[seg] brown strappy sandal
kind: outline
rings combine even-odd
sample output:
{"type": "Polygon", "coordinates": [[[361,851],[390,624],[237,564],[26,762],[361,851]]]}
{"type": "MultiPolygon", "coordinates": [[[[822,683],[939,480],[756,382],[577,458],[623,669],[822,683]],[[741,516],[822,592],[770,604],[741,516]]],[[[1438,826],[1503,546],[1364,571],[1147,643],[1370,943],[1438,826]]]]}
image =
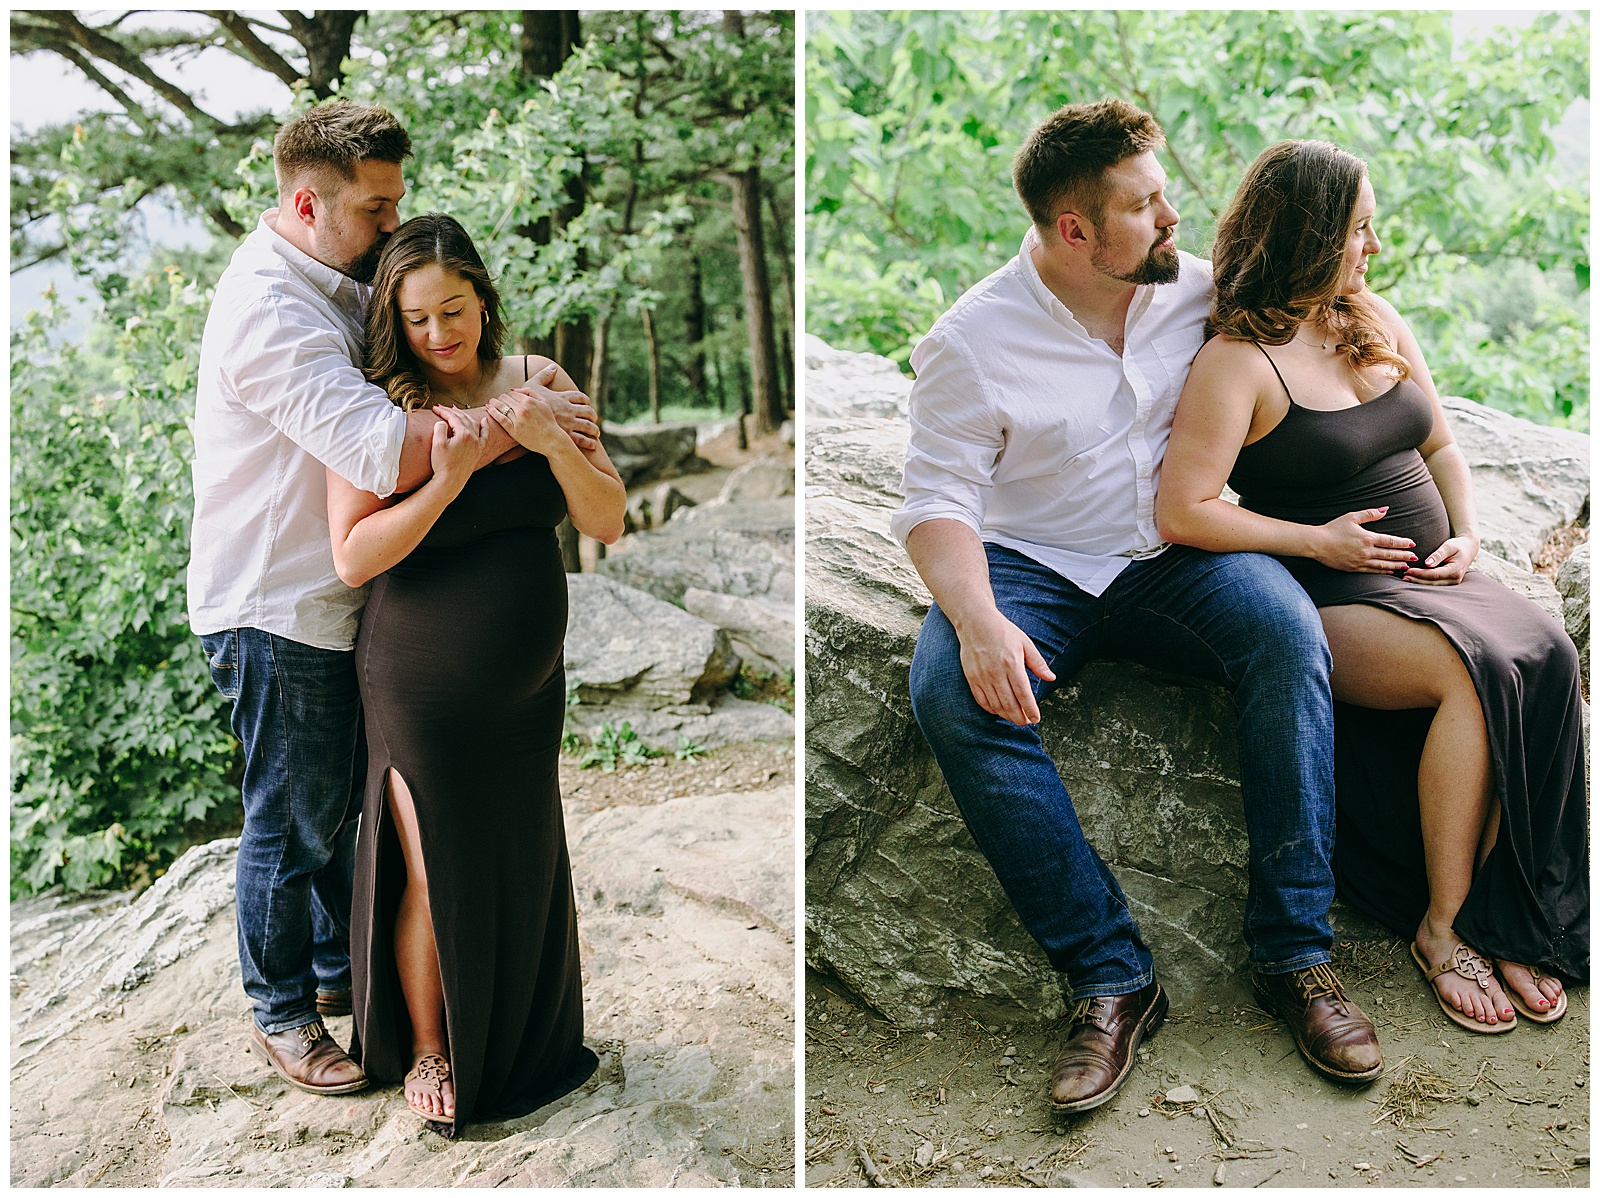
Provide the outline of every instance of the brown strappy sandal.
{"type": "MultiPolygon", "coordinates": [[[[426,1053],[419,1057],[404,1078],[403,1086],[415,1081],[420,1082],[438,1098],[442,1108],[444,1104],[441,1085],[451,1079],[450,1063],[441,1055],[436,1053],[426,1053]]],[[[438,1117],[428,1114],[414,1106],[408,1098],[406,1104],[408,1108],[435,1130],[452,1127],[454,1115],[438,1117]]]]}
{"type": "Polygon", "coordinates": [[[1414,940],[1410,946],[1411,955],[1423,974],[1440,1007],[1451,1021],[1466,1030],[1481,1034],[1499,1034],[1515,1030],[1517,1017],[1497,1016],[1497,1024],[1482,1023],[1452,1006],[1433,983],[1436,978],[1453,971],[1474,982],[1487,994],[1489,987],[1489,979],[1495,975],[1489,962],[1464,942],[1458,943],[1449,958],[1437,965],[1429,966],[1414,940]]]}
{"type": "MultiPolygon", "coordinates": [[[[1541,1024],[1550,1024],[1559,1020],[1566,1014],[1568,1003],[1565,989],[1559,994],[1553,1006],[1547,1011],[1539,1012],[1526,1003],[1511,986],[1505,985],[1504,989],[1513,1006],[1519,1014],[1533,1022],[1541,1024]]],[[[1545,976],[1537,966],[1525,965],[1535,983],[1542,981],[1545,976]]]]}

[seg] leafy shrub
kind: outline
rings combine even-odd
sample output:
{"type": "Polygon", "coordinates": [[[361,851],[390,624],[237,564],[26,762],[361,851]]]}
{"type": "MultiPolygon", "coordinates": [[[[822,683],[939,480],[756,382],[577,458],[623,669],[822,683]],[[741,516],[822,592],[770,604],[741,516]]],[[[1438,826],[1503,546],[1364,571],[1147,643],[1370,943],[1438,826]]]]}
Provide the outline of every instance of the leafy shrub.
{"type": "Polygon", "coordinates": [[[641,741],[629,721],[624,721],[618,729],[609,722],[603,722],[593,739],[592,747],[579,761],[580,768],[600,768],[607,773],[614,772],[618,766],[643,765],[651,759],[662,756],[662,752],[641,741]]]}
{"type": "Polygon", "coordinates": [[[77,890],[123,880],[135,866],[164,864],[183,844],[183,828],[228,798],[236,746],[227,727],[225,702],[213,689],[202,651],[187,626],[184,578],[192,504],[189,428],[201,330],[209,298],[174,270],[110,286],[100,352],[50,340],[66,316],[53,296],[12,333],[11,590],[12,626],[12,893],[61,884],[77,890]],[[108,388],[92,387],[99,358],[115,363],[108,388]]]}

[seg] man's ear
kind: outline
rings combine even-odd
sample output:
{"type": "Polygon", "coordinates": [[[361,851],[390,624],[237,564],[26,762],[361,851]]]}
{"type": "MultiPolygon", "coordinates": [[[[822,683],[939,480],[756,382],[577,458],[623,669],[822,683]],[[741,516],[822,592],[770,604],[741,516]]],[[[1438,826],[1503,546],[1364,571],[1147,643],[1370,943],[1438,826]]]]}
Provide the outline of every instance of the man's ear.
{"type": "Polygon", "coordinates": [[[290,204],[291,210],[298,221],[308,227],[313,225],[318,214],[321,202],[314,188],[308,184],[304,184],[294,190],[290,204]]]}
{"type": "Polygon", "coordinates": [[[1086,248],[1093,239],[1093,226],[1077,213],[1072,211],[1060,213],[1056,220],[1056,232],[1061,241],[1072,249],[1086,248]]]}

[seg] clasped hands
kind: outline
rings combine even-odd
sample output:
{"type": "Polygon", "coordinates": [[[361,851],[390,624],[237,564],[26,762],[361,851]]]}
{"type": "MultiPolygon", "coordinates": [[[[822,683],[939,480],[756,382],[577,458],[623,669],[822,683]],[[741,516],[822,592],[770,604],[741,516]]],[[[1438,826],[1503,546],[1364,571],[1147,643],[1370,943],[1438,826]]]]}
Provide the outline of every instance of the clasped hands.
{"type": "Polygon", "coordinates": [[[554,390],[549,386],[559,368],[552,362],[519,386],[490,400],[481,411],[436,405],[431,409],[440,419],[434,430],[434,468],[437,473],[441,448],[451,447],[450,463],[465,462],[469,446],[480,455],[492,421],[499,425],[514,442],[531,451],[545,453],[555,447],[558,436],[567,438],[582,451],[599,447],[599,420],[588,396],[577,390],[554,390]]]}
{"type": "Polygon", "coordinates": [[[1346,513],[1318,529],[1315,560],[1334,569],[1351,572],[1389,573],[1408,581],[1426,585],[1455,585],[1462,581],[1479,548],[1478,538],[1470,534],[1455,536],[1443,542],[1420,564],[1412,540],[1367,530],[1363,525],[1382,518],[1390,510],[1386,506],[1346,513]]]}

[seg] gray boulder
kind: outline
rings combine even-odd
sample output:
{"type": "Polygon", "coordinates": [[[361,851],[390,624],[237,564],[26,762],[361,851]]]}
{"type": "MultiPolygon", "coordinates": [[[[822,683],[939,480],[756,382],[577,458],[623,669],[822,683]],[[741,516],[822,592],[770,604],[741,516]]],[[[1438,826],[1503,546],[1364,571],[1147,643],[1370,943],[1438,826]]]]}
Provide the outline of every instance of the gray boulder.
{"type": "Polygon", "coordinates": [[[770,459],[758,459],[746,463],[733,470],[725,482],[722,489],[712,503],[723,504],[779,499],[794,494],[795,472],[792,465],[770,459]]]}
{"type": "Polygon", "coordinates": [[[906,415],[910,381],[893,361],[875,354],[835,350],[813,334],[805,336],[805,398],[808,422],[821,418],[860,416],[894,417],[906,415]]]}
{"type": "Polygon", "coordinates": [[[1589,667],[1590,631],[1590,544],[1586,542],[1576,549],[1558,571],[1556,585],[1563,601],[1563,609],[1560,615],[1570,636],[1579,650],[1582,669],[1587,676],[1589,667]]]}
{"type": "Polygon", "coordinates": [[[582,702],[655,708],[705,701],[730,683],[738,671],[739,659],[723,631],[661,599],[597,574],[569,574],[569,622],[564,648],[568,676],[579,681],[578,692],[582,702]]]}
{"type": "Polygon", "coordinates": [[[1583,510],[1590,492],[1590,437],[1586,434],[1538,425],[1468,400],[1445,396],[1442,402],[1453,434],[1471,468],[1484,548],[1524,570],[1532,570],[1532,556],[1555,529],[1573,523],[1583,510]]]}
{"type": "Polygon", "coordinates": [[[724,630],[745,663],[770,673],[792,671],[795,664],[795,627],[792,603],[781,603],[723,594],[690,587],[684,591],[684,609],[724,630]]]}
{"type": "Polygon", "coordinates": [[[626,486],[630,487],[654,480],[710,470],[710,463],[696,454],[698,425],[691,423],[647,424],[613,424],[607,423],[601,433],[602,444],[626,486]]]}
{"type": "MultiPolygon", "coordinates": [[[[846,415],[815,420],[809,410],[806,449],[806,956],[811,965],[834,975],[887,1016],[908,1025],[959,1009],[1048,1018],[1065,1010],[1059,979],[1023,928],[963,823],[910,711],[907,681],[911,655],[930,597],[888,530],[888,517],[900,504],[899,477],[908,430],[906,421],[846,415]]],[[[1041,731],[1094,845],[1114,868],[1177,1000],[1241,968],[1246,954],[1240,933],[1246,886],[1246,838],[1239,790],[1235,716],[1231,700],[1220,688],[1122,663],[1095,663],[1044,704],[1041,731]]],[[[1479,416],[1473,405],[1457,419],[1469,445],[1485,429],[1507,444],[1545,447],[1545,458],[1523,457],[1521,477],[1564,477],[1573,434],[1542,442],[1540,430],[1479,416]]],[[[1549,607],[1557,598],[1547,581],[1485,554],[1481,567],[1549,607]]],[[[1486,527],[1512,528],[1497,506],[1502,489],[1490,484],[1479,494],[1486,527]]],[[[849,382],[861,354],[827,359],[830,371],[849,382]]],[[[1562,498],[1546,505],[1553,527],[1570,504],[1562,498]]],[[[1517,537],[1512,546],[1524,555],[1544,534],[1517,537]]],[[[817,371],[806,375],[809,398],[817,371]]]]}
{"type": "Polygon", "coordinates": [[[679,510],[664,527],[625,538],[610,550],[597,569],[603,575],[677,605],[682,605],[684,593],[690,587],[742,597],[770,596],[778,602],[794,602],[794,500],[785,498],[756,502],[704,505],[679,510]]]}

